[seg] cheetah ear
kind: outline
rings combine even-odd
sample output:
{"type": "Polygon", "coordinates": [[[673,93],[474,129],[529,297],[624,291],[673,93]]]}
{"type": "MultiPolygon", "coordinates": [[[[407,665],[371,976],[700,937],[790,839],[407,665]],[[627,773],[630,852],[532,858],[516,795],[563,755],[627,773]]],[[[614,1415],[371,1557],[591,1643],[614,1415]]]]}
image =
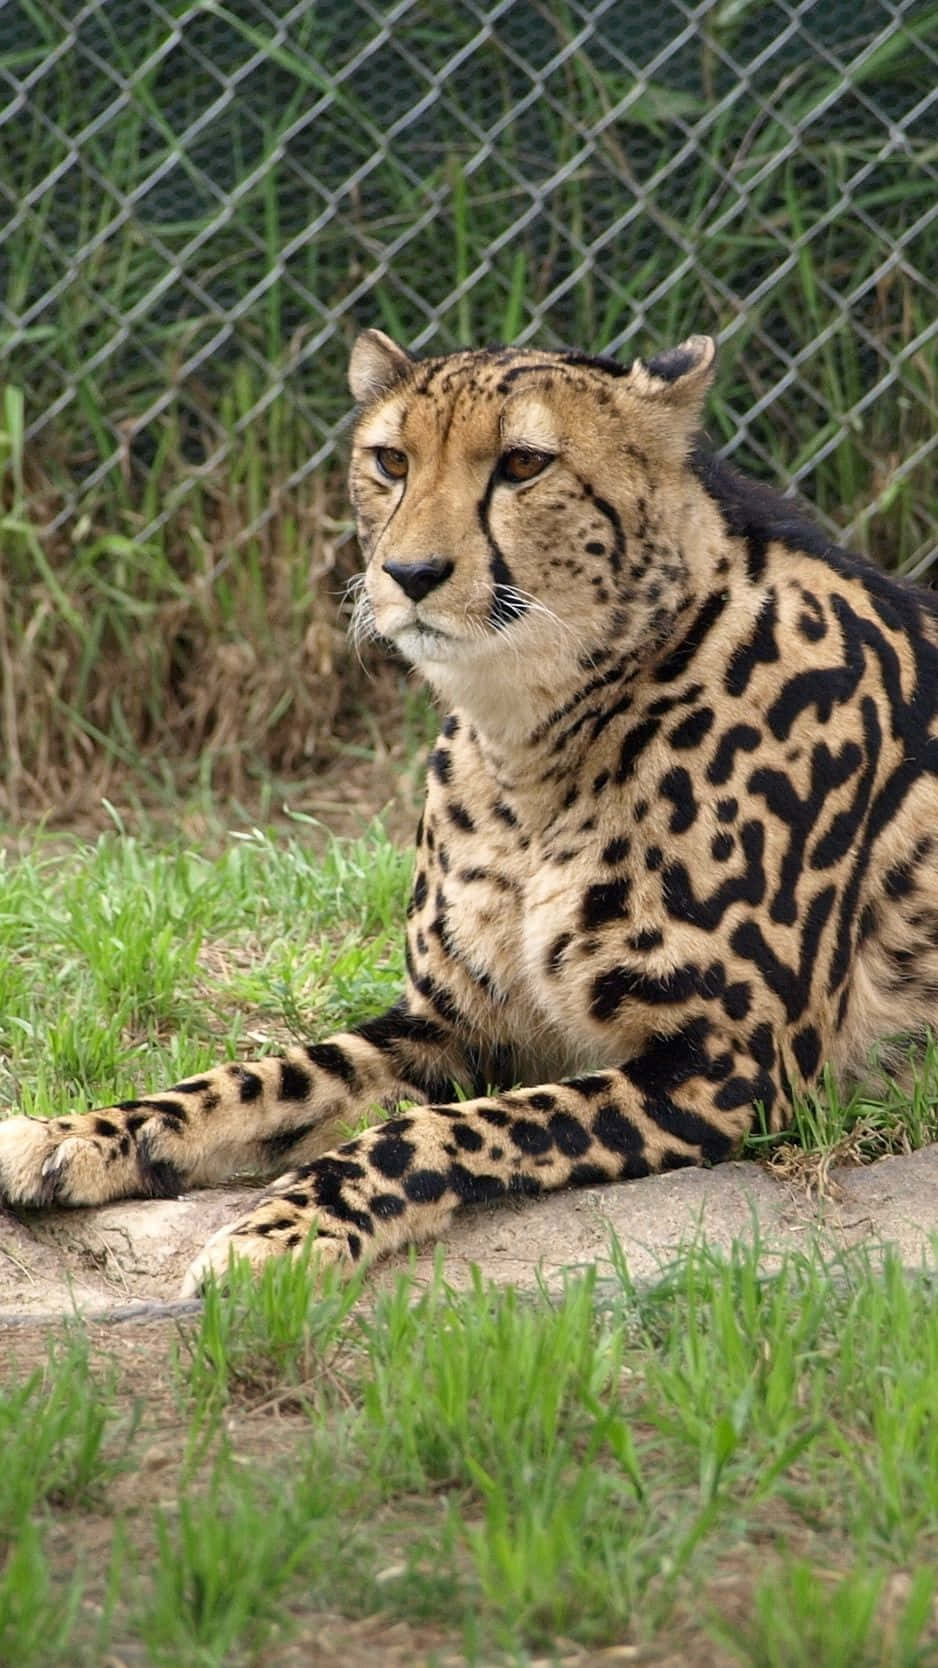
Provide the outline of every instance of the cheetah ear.
{"type": "Polygon", "coordinates": [[[383,332],[377,329],[370,329],[361,333],[355,341],[349,361],[348,380],[352,395],[358,404],[367,405],[390,391],[411,367],[414,362],[409,353],[395,343],[383,332]]]}
{"type": "Polygon", "coordinates": [[[639,358],[633,364],[628,380],[631,389],[643,397],[664,403],[673,410],[683,409],[692,413],[694,420],[698,417],[712,379],[716,353],[716,343],[711,336],[694,334],[678,345],[661,351],[645,362],[639,358]]]}
{"type": "Polygon", "coordinates": [[[662,351],[646,361],[636,359],[627,375],[616,385],[623,418],[627,423],[637,425],[652,450],[661,461],[680,467],[686,459],[699,424],[704,400],[711,381],[716,352],[715,341],[709,336],[695,335],[676,346],[662,351]]]}

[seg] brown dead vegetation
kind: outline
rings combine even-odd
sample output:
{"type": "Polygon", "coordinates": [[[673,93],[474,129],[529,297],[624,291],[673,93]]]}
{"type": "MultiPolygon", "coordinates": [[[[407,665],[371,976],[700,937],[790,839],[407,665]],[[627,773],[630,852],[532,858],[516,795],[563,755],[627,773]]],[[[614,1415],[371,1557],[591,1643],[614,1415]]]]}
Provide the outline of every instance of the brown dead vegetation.
{"type": "MultiPolygon", "coordinates": [[[[4,545],[0,576],[0,818],[11,823],[43,816],[55,825],[100,815],[101,801],[154,803],[198,787],[213,798],[256,805],[264,780],[314,775],[328,765],[342,736],[361,733],[360,700],[368,679],[346,641],[343,593],[358,556],[343,513],[344,487],[340,471],[313,472],[282,497],[268,488],[262,518],[256,514],[256,495],[225,480],[195,480],[149,542],[134,540],[146,507],[126,501],[115,530],[113,491],[70,511],[46,463],[31,459],[22,479],[0,477],[0,524],[4,545]]],[[[399,706],[400,675],[378,660],[367,671],[381,686],[381,699],[364,696],[379,711],[399,706]]],[[[182,488],[180,459],[166,485],[167,501],[182,488]]]]}

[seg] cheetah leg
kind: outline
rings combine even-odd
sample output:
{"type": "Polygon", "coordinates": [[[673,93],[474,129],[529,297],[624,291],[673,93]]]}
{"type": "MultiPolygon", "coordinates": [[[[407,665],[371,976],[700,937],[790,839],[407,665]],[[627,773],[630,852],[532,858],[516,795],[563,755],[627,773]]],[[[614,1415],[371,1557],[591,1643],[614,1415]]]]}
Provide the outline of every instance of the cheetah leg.
{"type": "Polygon", "coordinates": [[[218,1183],[238,1173],[277,1174],[285,1163],[306,1161],[329,1147],[345,1128],[401,1100],[425,1100],[450,1093],[466,1065],[445,1027],[401,1003],[379,1018],[322,1043],[251,1063],[225,1065],[180,1083],[165,1092],[98,1111],[45,1120],[18,1116],[0,1122],[0,1196],[15,1205],[90,1205],[125,1196],[172,1196],[188,1187],[218,1183]]]}
{"type": "Polygon", "coordinates": [[[704,1021],[692,1021],[680,1035],[656,1042],[639,1058],[615,1070],[456,1104],[423,1106],[373,1129],[283,1176],[259,1205],[210,1240],[187,1274],[184,1292],[196,1292],[209,1274],[224,1275],[231,1252],[259,1268],[274,1253],[299,1254],[314,1231],[316,1260],[351,1265],[441,1234],[460,1206],[507,1196],[531,1196],[561,1187],[641,1177],[662,1170],[720,1160],[730,1155],[750,1126],[754,1103],[777,1104],[780,1091],[771,1069],[775,1048],[760,1046],[761,1061],[723,1045],[704,1021]]]}

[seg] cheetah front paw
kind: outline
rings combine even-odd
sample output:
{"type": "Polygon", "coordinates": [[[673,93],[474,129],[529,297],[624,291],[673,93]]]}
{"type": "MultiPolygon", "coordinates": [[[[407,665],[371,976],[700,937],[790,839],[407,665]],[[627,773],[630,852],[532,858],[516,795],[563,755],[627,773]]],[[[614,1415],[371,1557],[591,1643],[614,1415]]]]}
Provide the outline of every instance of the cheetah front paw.
{"type": "Polygon", "coordinates": [[[19,1115],[0,1121],[0,1197],[15,1205],[41,1207],[56,1203],[71,1205],[98,1204],[114,1198],[127,1190],[127,1153],[112,1140],[110,1125],[100,1132],[89,1126],[88,1118],[44,1119],[19,1115]]]}
{"type": "Polygon", "coordinates": [[[233,1259],[246,1261],[256,1275],[274,1256],[302,1257],[310,1248],[313,1273],[331,1266],[339,1266],[351,1273],[356,1264],[346,1234],[339,1229],[335,1231],[320,1219],[313,1219],[299,1207],[287,1205],[273,1196],[238,1221],[222,1228],[211,1237],[187,1270],[181,1289],[182,1298],[198,1297],[211,1279],[225,1285],[233,1259]]]}

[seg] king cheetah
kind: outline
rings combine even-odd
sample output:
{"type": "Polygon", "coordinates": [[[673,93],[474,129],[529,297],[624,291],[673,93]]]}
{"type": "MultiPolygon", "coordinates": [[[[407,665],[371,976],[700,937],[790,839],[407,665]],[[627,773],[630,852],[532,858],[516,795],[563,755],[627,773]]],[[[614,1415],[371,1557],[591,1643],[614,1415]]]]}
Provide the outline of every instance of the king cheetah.
{"type": "Polygon", "coordinates": [[[358,409],[349,482],[365,564],[355,629],[393,644],[431,684],[445,713],[429,763],[406,931],[406,987],[387,1013],[278,1057],[229,1064],[106,1110],[0,1124],[0,1189],[15,1206],[90,1205],[125,1195],[170,1195],[248,1170],[278,1178],[254,1208],[211,1239],[187,1276],[194,1291],[235,1252],[259,1266],[271,1255],[300,1253],[314,1232],[316,1259],[352,1265],[442,1232],[460,1206],[720,1161],[735,1151],[758,1113],[777,1131],[827,1063],[840,1075],[859,1072],[877,1040],[929,1026],[938,1011],[938,620],[935,602],[839,549],[789,501],[734,473],[707,448],[699,428],[716,349],[704,335],[630,366],[577,351],[496,348],[418,360],[373,329],[355,343],[349,378],[358,409]]]}

